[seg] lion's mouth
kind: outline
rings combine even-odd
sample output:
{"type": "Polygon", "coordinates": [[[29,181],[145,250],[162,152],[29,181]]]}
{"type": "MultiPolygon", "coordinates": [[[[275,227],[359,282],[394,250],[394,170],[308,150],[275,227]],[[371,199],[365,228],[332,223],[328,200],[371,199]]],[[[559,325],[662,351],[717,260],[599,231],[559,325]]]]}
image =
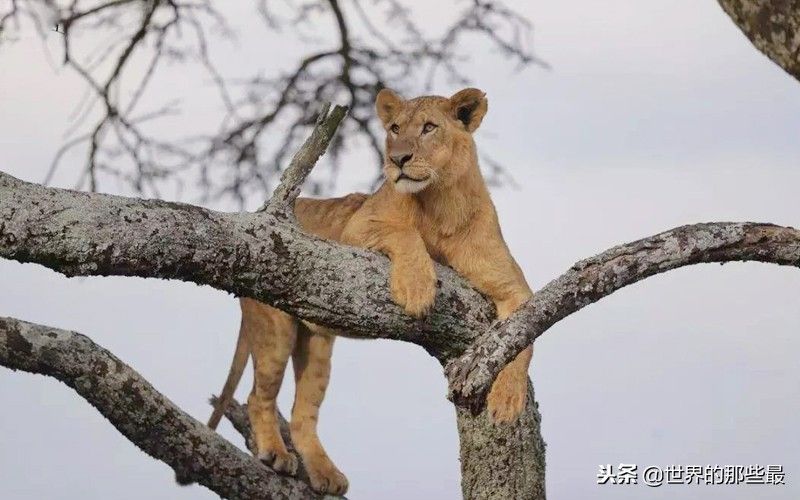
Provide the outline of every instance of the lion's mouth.
{"type": "Polygon", "coordinates": [[[396,183],[402,180],[409,180],[415,182],[423,182],[428,180],[428,178],[421,178],[419,179],[411,177],[406,174],[401,172],[395,181],[396,183]]]}

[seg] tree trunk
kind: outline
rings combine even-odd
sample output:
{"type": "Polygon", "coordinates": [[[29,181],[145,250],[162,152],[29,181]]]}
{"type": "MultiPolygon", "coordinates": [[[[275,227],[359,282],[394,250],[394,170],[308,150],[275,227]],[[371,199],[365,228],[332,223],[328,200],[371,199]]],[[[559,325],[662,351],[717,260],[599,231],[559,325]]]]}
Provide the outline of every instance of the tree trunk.
{"type": "Polygon", "coordinates": [[[469,410],[457,407],[457,417],[459,434],[463,497],[467,500],[545,500],[545,444],[541,435],[541,415],[534,397],[533,387],[529,380],[526,407],[519,419],[513,424],[496,425],[490,422],[486,409],[474,416],[469,410]]]}

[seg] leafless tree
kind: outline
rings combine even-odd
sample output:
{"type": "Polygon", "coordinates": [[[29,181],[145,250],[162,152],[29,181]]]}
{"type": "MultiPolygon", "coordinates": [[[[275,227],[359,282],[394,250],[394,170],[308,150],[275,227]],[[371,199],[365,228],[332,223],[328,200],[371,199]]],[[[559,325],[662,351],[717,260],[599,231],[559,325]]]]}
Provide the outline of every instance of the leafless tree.
{"type": "MultiPolygon", "coordinates": [[[[456,408],[461,448],[462,492],[469,499],[507,498],[544,499],[544,447],[539,428],[540,417],[530,383],[528,403],[520,419],[512,425],[492,425],[483,408],[484,394],[499,370],[521,350],[561,319],[633,282],[679,267],[708,262],[755,261],[800,268],[800,230],[768,224],[720,222],[684,226],[616,247],[578,263],[536,292],[535,297],[504,322],[494,322],[491,304],[451,270],[437,266],[440,285],[434,310],[425,321],[413,320],[392,302],[388,289],[388,259],[372,252],[349,248],[303,234],[288,215],[302,183],[325,148],[336,140],[334,133],[345,115],[342,107],[320,113],[310,139],[302,145],[266,208],[254,213],[221,213],[191,205],[64,190],[27,183],[0,172],[0,257],[39,264],[69,276],[112,275],[181,279],[261,300],[307,320],[345,330],[362,338],[389,338],[418,344],[442,363],[456,408]]],[[[180,410],[120,359],[80,334],[8,318],[0,318],[0,364],[10,368],[49,375],[67,384],[98,409],[125,436],[150,455],[170,465],[181,477],[198,482],[226,498],[316,498],[301,475],[294,479],[274,473],[180,410]]],[[[757,47],[775,59],[795,78],[799,39],[797,2],[719,0],[757,47]]],[[[228,407],[228,417],[246,438],[250,434],[240,406],[228,407]]]]}
{"type": "MultiPolygon", "coordinates": [[[[376,180],[382,160],[381,141],[372,108],[376,92],[389,82],[398,90],[416,95],[442,78],[463,84],[470,80],[460,67],[468,55],[460,49],[460,41],[473,33],[516,65],[544,64],[531,53],[529,21],[497,0],[453,1],[457,14],[438,36],[427,35],[399,0],[288,0],[281,5],[263,0],[251,4],[266,27],[308,44],[308,51],[290,71],[261,74],[257,67],[249,77],[226,78],[212,59],[209,49],[216,38],[236,35],[219,7],[208,0],[68,0],[11,0],[0,18],[0,42],[13,40],[25,19],[33,23],[43,36],[60,36],[64,63],[86,82],[90,95],[83,107],[85,127],[58,150],[44,184],[49,182],[67,152],[77,147],[86,147],[86,161],[75,187],[96,191],[103,174],[123,179],[135,192],[158,197],[164,183],[183,183],[189,180],[198,182],[205,199],[231,198],[243,206],[250,195],[262,198],[273,188],[290,153],[299,145],[304,128],[313,122],[315,105],[326,100],[347,105],[350,116],[329,148],[328,178],[311,185],[316,194],[331,188],[344,152],[366,148],[374,157],[376,180]],[[173,100],[157,109],[142,109],[141,103],[151,81],[166,61],[201,66],[217,87],[221,122],[214,133],[166,139],[147,130],[154,120],[180,111],[173,100]],[[77,43],[82,32],[107,33],[112,41],[107,46],[88,48],[77,43]],[[320,25],[333,27],[331,40],[317,40],[320,25]],[[136,59],[145,61],[145,71],[130,70],[136,59]],[[90,113],[97,103],[102,112],[90,113]]],[[[489,179],[499,183],[506,176],[502,167],[488,158],[489,179]]]]}

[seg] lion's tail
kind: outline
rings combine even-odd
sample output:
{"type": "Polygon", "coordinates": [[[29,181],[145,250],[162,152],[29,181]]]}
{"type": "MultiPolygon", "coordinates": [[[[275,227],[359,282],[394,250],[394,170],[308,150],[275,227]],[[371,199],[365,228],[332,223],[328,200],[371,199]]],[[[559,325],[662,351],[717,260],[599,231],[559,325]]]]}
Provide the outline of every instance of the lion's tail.
{"type": "Polygon", "coordinates": [[[228,405],[231,401],[240,381],[247,363],[250,352],[250,348],[245,330],[244,321],[244,317],[243,319],[238,338],[236,348],[228,375],[221,392],[214,405],[214,409],[208,421],[207,425],[212,429],[216,429],[228,405]]]}

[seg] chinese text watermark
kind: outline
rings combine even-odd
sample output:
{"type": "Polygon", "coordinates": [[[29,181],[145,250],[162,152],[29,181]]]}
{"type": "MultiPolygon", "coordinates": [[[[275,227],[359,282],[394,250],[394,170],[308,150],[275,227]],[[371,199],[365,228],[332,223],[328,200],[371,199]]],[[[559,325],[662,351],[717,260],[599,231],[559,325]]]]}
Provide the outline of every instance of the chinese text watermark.
{"type": "Polygon", "coordinates": [[[664,485],[738,485],[747,484],[770,485],[785,485],[785,474],[782,465],[671,465],[663,467],[655,466],[640,467],[636,464],[629,464],[621,463],[617,465],[610,464],[600,465],[597,477],[597,484],[629,485],[642,484],[652,487],[658,487],[664,485]]]}

